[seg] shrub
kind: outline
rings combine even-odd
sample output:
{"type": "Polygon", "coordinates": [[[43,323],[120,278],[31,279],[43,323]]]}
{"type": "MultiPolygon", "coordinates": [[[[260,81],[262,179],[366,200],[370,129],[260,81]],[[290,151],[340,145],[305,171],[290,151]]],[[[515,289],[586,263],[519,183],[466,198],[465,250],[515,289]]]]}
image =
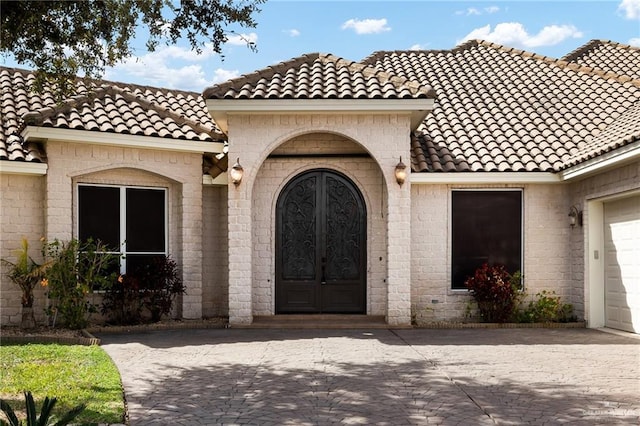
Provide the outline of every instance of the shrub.
{"type": "Polygon", "coordinates": [[[114,263],[117,259],[117,255],[108,253],[108,249],[103,244],[91,240],[82,243],[75,239],[66,243],[56,240],[46,243],[43,248],[43,255],[51,262],[41,283],[48,288],[47,295],[52,301],[52,305],[47,309],[47,313],[54,318],[53,323],[54,327],[58,316],[65,326],[72,329],[79,329],[88,326],[89,314],[96,311],[95,306],[86,299],[87,294],[91,292],[93,288],[99,288],[115,279],[116,274],[112,272],[114,263]]]}
{"type": "Polygon", "coordinates": [[[15,251],[16,257],[15,263],[3,258],[2,263],[7,269],[6,274],[11,281],[20,287],[22,292],[21,299],[22,310],[21,327],[27,329],[35,327],[35,319],[33,311],[34,295],[34,289],[38,283],[40,283],[44,275],[47,265],[41,265],[35,262],[29,254],[29,244],[27,238],[22,238],[21,247],[15,251]]]}
{"type": "Polygon", "coordinates": [[[155,257],[151,262],[143,265],[130,274],[121,275],[111,286],[106,289],[102,306],[102,313],[108,316],[110,322],[118,324],[134,324],[145,322],[144,312],[149,313],[151,322],[158,322],[165,315],[170,314],[177,296],[184,293],[185,289],[175,261],[168,256],[155,257]]]}
{"type": "Polygon", "coordinates": [[[553,291],[549,292],[545,290],[536,294],[536,299],[529,302],[527,307],[519,314],[519,322],[568,322],[575,321],[575,317],[573,311],[573,305],[561,302],[561,298],[553,291]]]}
{"type": "Polygon", "coordinates": [[[128,325],[138,324],[142,322],[142,313],[144,305],[141,293],[140,282],[134,275],[120,275],[114,283],[106,288],[103,297],[101,308],[101,313],[107,316],[108,321],[113,324],[128,325]]]}
{"type": "Polygon", "coordinates": [[[176,262],[167,256],[162,258],[155,258],[153,262],[145,267],[140,273],[142,282],[145,283],[145,291],[144,304],[151,314],[151,318],[153,322],[159,321],[163,315],[167,315],[170,313],[177,295],[185,293],[185,289],[180,275],[178,271],[176,262]]]}
{"type": "Polygon", "coordinates": [[[475,271],[474,275],[468,278],[465,282],[465,286],[469,289],[471,294],[477,303],[482,320],[486,322],[496,322],[501,323],[509,321],[513,318],[520,298],[520,280],[521,276],[519,272],[512,275],[508,273],[503,265],[497,265],[491,266],[485,263],[475,271]]]}

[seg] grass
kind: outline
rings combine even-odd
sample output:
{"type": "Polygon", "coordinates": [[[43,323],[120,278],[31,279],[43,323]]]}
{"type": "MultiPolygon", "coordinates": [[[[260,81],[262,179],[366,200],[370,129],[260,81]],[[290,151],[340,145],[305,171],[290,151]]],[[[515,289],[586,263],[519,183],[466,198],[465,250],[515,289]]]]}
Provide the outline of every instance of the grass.
{"type": "Polygon", "coordinates": [[[107,354],[98,346],[61,345],[57,344],[26,344],[22,345],[0,345],[0,397],[8,402],[16,412],[24,412],[24,391],[30,390],[38,406],[38,412],[45,397],[57,397],[57,403],[53,411],[54,415],[61,415],[77,405],[85,402],[88,406],[73,422],[77,424],[124,423],[124,405],[122,388],[119,374],[117,369],[107,354]]]}

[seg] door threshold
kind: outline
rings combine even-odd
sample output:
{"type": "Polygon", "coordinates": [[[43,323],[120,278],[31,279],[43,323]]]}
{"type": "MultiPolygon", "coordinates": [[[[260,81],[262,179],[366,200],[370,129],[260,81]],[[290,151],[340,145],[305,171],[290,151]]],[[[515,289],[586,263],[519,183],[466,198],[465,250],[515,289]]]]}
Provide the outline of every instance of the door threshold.
{"type": "Polygon", "coordinates": [[[235,325],[231,328],[253,328],[276,329],[382,329],[395,328],[386,323],[384,315],[377,316],[358,314],[277,314],[279,315],[259,316],[254,316],[252,324],[240,325],[235,325]]]}

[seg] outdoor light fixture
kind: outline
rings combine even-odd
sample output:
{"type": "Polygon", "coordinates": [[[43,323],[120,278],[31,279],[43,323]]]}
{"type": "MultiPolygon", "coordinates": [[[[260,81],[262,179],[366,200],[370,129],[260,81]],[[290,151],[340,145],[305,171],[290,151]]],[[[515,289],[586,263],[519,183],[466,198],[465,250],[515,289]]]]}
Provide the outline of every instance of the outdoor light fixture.
{"type": "Polygon", "coordinates": [[[243,168],[240,164],[239,161],[239,157],[238,157],[235,164],[232,167],[230,171],[230,178],[234,185],[238,186],[241,182],[243,177],[243,172],[244,174],[243,168]]]}
{"type": "Polygon", "coordinates": [[[396,165],[395,170],[395,175],[397,183],[401,186],[403,185],[407,177],[406,166],[402,161],[402,157],[400,155],[399,163],[396,165]]]}
{"type": "Polygon", "coordinates": [[[576,224],[580,226],[583,226],[583,212],[578,210],[576,206],[571,206],[568,216],[569,218],[569,223],[572,228],[576,226],[576,224]]]}

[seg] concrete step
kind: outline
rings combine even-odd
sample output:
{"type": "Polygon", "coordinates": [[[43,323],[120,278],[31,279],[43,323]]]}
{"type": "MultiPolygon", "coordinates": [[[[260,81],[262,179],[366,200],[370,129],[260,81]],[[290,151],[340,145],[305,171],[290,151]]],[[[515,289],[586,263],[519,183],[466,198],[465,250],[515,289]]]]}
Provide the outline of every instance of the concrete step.
{"type": "Polygon", "coordinates": [[[287,328],[290,329],[376,329],[399,328],[390,326],[386,322],[384,316],[357,315],[339,314],[294,314],[290,315],[254,316],[252,324],[242,325],[233,325],[232,328],[281,329],[287,328]]]}

